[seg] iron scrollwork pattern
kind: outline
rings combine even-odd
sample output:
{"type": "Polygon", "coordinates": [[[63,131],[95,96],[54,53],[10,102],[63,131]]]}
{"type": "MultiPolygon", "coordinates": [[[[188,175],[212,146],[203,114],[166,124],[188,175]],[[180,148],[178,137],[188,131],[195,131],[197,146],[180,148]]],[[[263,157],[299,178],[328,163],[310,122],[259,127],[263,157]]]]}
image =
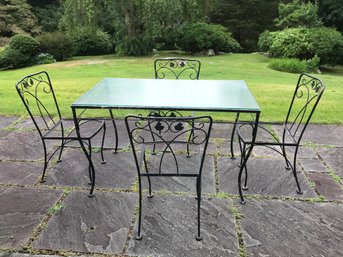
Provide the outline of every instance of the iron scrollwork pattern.
{"type": "Polygon", "coordinates": [[[187,59],[179,58],[162,58],[160,59],[156,59],[154,63],[155,75],[155,79],[188,79],[195,80],[199,79],[201,65],[200,61],[196,60],[187,59]]]}

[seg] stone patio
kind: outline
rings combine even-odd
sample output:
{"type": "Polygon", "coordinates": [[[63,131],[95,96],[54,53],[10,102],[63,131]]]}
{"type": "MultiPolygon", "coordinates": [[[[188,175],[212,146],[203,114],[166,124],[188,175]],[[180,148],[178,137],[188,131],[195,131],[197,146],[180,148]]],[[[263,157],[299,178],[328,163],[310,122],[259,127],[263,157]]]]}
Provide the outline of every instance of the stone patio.
{"type": "MultiPolygon", "coordinates": [[[[30,120],[16,117],[0,117],[0,257],[77,256],[226,256],[246,257],[331,256],[343,256],[343,126],[310,125],[298,155],[299,180],[304,193],[300,196],[297,192],[293,174],[284,168],[284,160],[265,148],[255,148],[248,163],[249,173],[249,190],[244,192],[247,202],[244,206],[239,203],[237,184],[239,149],[235,142],[237,159],[230,159],[230,134],[232,125],[227,123],[215,123],[205,162],[202,179],[201,232],[204,239],[199,242],[195,240],[196,228],[196,214],[195,181],[191,179],[169,178],[153,178],[152,183],[154,198],[143,197],[142,226],[143,240],[136,241],[138,209],[137,174],[123,121],[118,119],[119,137],[119,152],[113,155],[114,134],[109,123],[105,154],[106,164],[101,164],[100,152],[92,154],[96,171],[95,197],[89,199],[88,166],[85,157],[76,143],[66,148],[60,163],[52,162],[47,171],[45,183],[39,183],[43,167],[43,154],[40,139],[30,120]]],[[[95,147],[99,146],[101,138],[95,138],[95,147]]],[[[279,132],[279,127],[275,124],[274,131],[279,132]]],[[[143,181],[144,189],[147,189],[147,182],[143,181]]],[[[49,148],[55,147],[52,143],[49,148]]]]}

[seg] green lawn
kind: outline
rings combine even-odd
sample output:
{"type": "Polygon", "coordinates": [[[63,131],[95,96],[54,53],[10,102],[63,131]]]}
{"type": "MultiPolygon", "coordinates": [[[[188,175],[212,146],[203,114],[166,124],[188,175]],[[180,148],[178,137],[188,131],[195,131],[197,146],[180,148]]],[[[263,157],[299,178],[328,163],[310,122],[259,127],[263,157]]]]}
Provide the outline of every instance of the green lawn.
{"type": "MultiPolygon", "coordinates": [[[[58,98],[63,116],[71,117],[70,104],[104,77],[147,78],[153,78],[153,62],[156,57],[119,57],[112,55],[105,56],[83,57],[73,58],[73,60],[46,65],[35,66],[23,69],[4,71],[0,71],[0,96],[1,102],[0,115],[4,116],[17,115],[26,115],[24,108],[15,90],[15,82],[27,74],[42,70],[46,70],[50,75],[58,98]]],[[[298,75],[279,72],[267,68],[269,58],[259,54],[228,54],[214,57],[195,57],[202,62],[200,79],[244,79],[262,109],[261,120],[266,121],[283,121],[288,108],[298,75]]],[[[322,70],[322,74],[316,74],[326,84],[326,90],[315,114],[312,123],[320,123],[343,124],[342,104],[343,94],[343,66],[332,69],[322,70]]],[[[217,113],[212,115],[218,120],[228,120],[227,114],[217,113]]],[[[117,111],[117,117],[125,115],[124,111],[117,111]]],[[[93,111],[91,115],[103,115],[93,111]]],[[[168,54],[169,57],[177,54],[168,54]]]]}

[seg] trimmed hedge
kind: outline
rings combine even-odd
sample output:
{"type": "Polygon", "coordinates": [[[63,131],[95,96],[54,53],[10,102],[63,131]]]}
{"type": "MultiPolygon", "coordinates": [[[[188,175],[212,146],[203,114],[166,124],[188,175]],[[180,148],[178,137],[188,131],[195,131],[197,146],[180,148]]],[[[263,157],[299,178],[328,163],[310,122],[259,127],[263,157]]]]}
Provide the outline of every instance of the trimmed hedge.
{"type": "Polygon", "coordinates": [[[67,34],[63,32],[57,31],[58,32],[46,33],[45,33],[37,37],[37,40],[40,42],[41,46],[41,51],[44,53],[48,53],[52,55],[57,61],[63,61],[68,59],[72,57],[74,53],[73,41],[72,40],[67,34]]]}

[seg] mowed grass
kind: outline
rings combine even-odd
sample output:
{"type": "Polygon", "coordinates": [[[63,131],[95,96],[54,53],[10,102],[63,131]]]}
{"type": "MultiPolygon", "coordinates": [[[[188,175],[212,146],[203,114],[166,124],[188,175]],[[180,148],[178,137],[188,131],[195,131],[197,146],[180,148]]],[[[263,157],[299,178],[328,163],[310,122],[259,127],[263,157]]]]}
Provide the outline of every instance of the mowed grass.
{"type": "MultiPolygon", "coordinates": [[[[120,57],[112,55],[77,58],[70,61],[60,62],[52,64],[35,66],[18,70],[0,71],[0,116],[22,115],[27,116],[26,112],[15,90],[15,84],[21,77],[34,72],[45,70],[50,74],[63,116],[71,117],[70,105],[80,96],[105,77],[130,78],[154,78],[153,63],[156,57],[120,57]]],[[[255,97],[262,110],[261,120],[265,121],[282,122],[285,118],[296,83],[299,75],[279,72],[267,68],[269,58],[259,54],[227,54],[213,57],[194,57],[200,60],[202,64],[200,76],[201,80],[212,79],[218,80],[233,79],[244,80],[255,97]]],[[[315,74],[326,84],[326,90],[312,120],[313,123],[343,124],[343,112],[341,111],[343,99],[343,66],[322,70],[322,74],[315,74]]],[[[211,113],[216,120],[232,120],[233,115],[222,113],[211,113]]],[[[95,116],[107,115],[107,113],[93,110],[88,115],[95,116]]],[[[119,111],[114,112],[119,118],[132,111],[119,111]]],[[[176,53],[162,53],[161,56],[180,56],[176,53]]]]}

